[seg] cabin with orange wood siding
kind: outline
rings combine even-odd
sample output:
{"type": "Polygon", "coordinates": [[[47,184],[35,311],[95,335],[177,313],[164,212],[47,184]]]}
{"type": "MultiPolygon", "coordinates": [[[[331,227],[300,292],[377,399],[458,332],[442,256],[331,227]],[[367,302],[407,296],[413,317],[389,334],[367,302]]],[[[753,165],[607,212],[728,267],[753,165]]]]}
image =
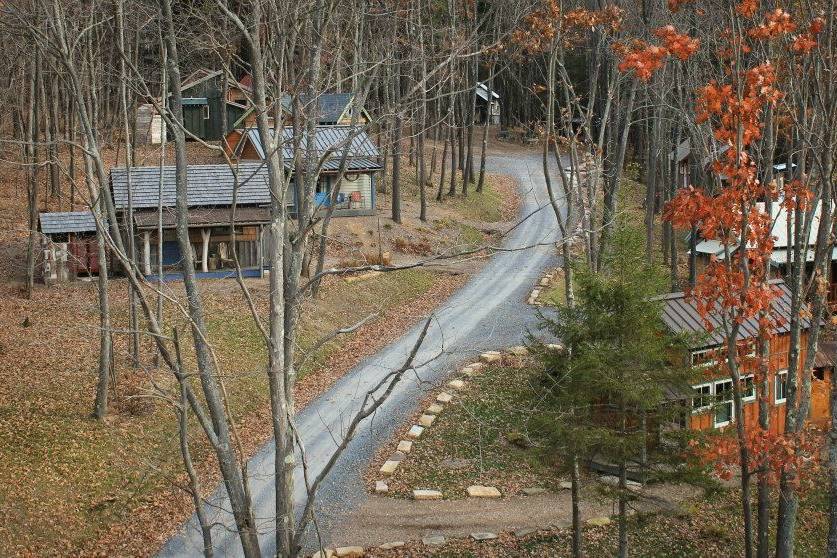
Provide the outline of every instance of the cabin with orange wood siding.
{"type": "MultiPolygon", "coordinates": [[[[732,380],[725,359],[725,337],[720,313],[701,317],[696,306],[682,291],[659,297],[663,304],[663,323],[674,333],[688,335],[695,340],[689,350],[687,363],[694,367],[696,375],[691,394],[681,394],[679,400],[684,406],[683,420],[679,426],[694,430],[722,430],[733,425],[736,417],[732,380]]],[[[779,433],[784,431],[786,394],[789,371],[790,341],[790,290],[782,280],[775,280],[770,282],[778,294],[772,302],[772,315],[777,324],[771,337],[767,383],[770,391],[767,396],[770,412],[770,431],[779,433]]],[[[743,399],[743,419],[746,425],[754,427],[758,425],[758,405],[755,384],[759,363],[753,349],[758,333],[758,321],[750,318],[741,324],[738,335],[740,358],[741,387],[743,399]]],[[[814,424],[825,424],[830,420],[829,403],[831,376],[834,372],[834,365],[830,355],[820,349],[815,356],[811,378],[811,404],[808,421],[814,424]]],[[[811,324],[809,318],[803,315],[801,321],[799,371],[801,375],[807,355],[808,330],[811,324]]]]}

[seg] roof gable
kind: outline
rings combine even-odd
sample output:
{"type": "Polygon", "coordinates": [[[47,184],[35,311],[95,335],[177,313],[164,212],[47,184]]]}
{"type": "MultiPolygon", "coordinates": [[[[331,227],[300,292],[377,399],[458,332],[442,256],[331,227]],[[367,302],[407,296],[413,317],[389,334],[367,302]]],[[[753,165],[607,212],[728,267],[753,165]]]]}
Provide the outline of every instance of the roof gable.
{"type": "MultiPolygon", "coordinates": [[[[375,159],[380,156],[377,147],[365,131],[359,127],[343,126],[318,126],[315,131],[316,156],[321,157],[329,150],[333,150],[332,160],[338,160],[342,157],[344,149],[348,148],[347,158],[351,160],[358,159],[375,159]]],[[[247,128],[243,133],[235,152],[239,155],[247,142],[253,145],[260,158],[265,159],[265,150],[262,144],[257,128],[247,128]]],[[[286,162],[294,159],[294,127],[287,126],[282,129],[282,145],[283,157],[286,162]]],[[[304,133],[300,141],[300,149],[306,149],[307,143],[304,133]]],[[[374,168],[380,168],[376,163],[374,168]]]]}

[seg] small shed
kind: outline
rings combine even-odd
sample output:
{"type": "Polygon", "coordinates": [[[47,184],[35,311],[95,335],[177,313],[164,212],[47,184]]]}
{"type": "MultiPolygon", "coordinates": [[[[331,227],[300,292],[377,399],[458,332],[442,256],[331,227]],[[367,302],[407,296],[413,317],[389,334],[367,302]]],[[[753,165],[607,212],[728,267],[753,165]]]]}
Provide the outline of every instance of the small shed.
{"type": "Polygon", "coordinates": [[[39,214],[39,227],[42,237],[43,258],[41,267],[43,281],[48,284],[68,281],[82,275],[88,276],[98,274],[100,269],[98,247],[96,236],[96,219],[90,210],[84,211],[58,212],[45,212],[39,214]]]}
{"type": "Polygon", "coordinates": [[[500,123],[501,110],[500,99],[500,95],[494,90],[490,90],[488,86],[483,82],[479,82],[475,88],[476,100],[476,121],[481,124],[485,124],[487,118],[489,124],[496,125],[500,123]]]}

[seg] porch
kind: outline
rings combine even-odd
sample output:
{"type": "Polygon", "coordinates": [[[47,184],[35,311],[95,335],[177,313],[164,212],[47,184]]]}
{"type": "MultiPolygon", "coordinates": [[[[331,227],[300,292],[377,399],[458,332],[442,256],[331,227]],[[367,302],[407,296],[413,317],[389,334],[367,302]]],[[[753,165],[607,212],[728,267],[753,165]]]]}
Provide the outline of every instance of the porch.
{"type": "MultiPolygon", "coordinates": [[[[218,278],[235,276],[235,258],[246,277],[261,276],[264,267],[265,227],[269,220],[269,209],[247,207],[236,210],[234,229],[230,228],[230,209],[202,209],[189,211],[189,238],[195,270],[199,278],[218,278]]],[[[135,215],[139,263],[143,273],[148,279],[159,279],[161,267],[164,281],[182,279],[181,266],[182,254],[175,230],[174,212],[164,211],[161,224],[156,212],[142,212],[135,215]],[[162,238],[157,232],[162,224],[162,238]]]]}

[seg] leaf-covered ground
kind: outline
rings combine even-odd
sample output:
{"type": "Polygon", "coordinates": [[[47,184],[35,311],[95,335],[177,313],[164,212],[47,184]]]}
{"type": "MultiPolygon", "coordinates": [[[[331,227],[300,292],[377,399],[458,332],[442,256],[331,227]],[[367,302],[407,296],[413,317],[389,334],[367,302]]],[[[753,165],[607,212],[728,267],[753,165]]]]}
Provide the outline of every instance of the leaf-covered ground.
{"type": "MultiPolygon", "coordinates": [[[[155,369],[148,358],[137,371],[127,367],[127,336],[115,334],[116,382],[111,414],[105,424],[91,420],[98,341],[98,319],[94,284],[78,283],[49,289],[39,288],[30,302],[5,289],[0,322],[4,332],[0,346],[0,360],[4,372],[0,386],[0,511],[0,555],[88,552],[102,545],[117,544],[121,550],[144,548],[123,535],[133,532],[145,513],[152,519],[157,513],[163,524],[150,534],[156,539],[177,526],[176,516],[188,511],[188,505],[172,483],[182,481],[173,412],[163,400],[151,397],[151,378],[165,389],[172,381],[165,371],[155,369]],[[169,502],[174,494],[181,505],[172,510],[169,502]],[[109,531],[122,535],[109,541],[109,531]],[[124,521],[127,532],[118,528],[124,521]]],[[[312,345],[313,340],[341,325],[354,323],[374,311],[383,316],[352,336],[334,342],[305,366],[296,396],[302,406],[366,353],[391,339],[405,326],[462,282],[463,277],[437,276],[419,270],[378,276],[359,283],[333,281],[326,285],[320,305],[305,307],[301,348],[312,345]],[[407,302],[410,310],[401,312],[407,302]]],[[[253,449],[268,435],[266,379],[263,372],[264,346],[232,281],[211,281],[202,284],[209,322],[209,332],[231,399],[231,408],[246,446],[253,449]]],[[[114,281],[112,292],[116,323],[124,323],[126,301],[124,282],[114,281]]],[[[212,463],[194,427],[195,453],[212,488],[212,463]]],[[[265,281],[249,281],[259,308],[264,306],[267,294],[265,281]]],[[[166,307],[167,324],[184,323],[174,308],[166,307]]]]}

